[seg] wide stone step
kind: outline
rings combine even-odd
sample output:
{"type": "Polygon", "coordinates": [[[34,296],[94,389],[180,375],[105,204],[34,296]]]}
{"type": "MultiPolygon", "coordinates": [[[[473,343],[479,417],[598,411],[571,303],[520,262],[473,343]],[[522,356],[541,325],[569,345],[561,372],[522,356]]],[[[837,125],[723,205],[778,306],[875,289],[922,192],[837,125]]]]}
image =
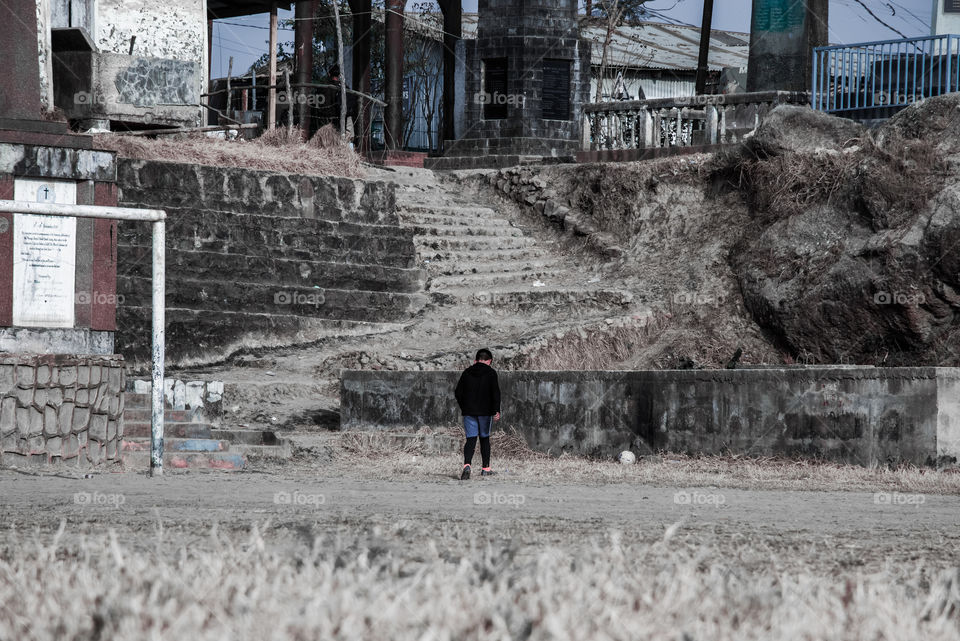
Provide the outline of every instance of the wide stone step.
{"type": "Polygon", "coordinates": [[[633,295],[629,292],[618,290],[596,289],[567,289],[549,288],[527,289],[506,289],[479,291],[473,288],[466,289],[453,289],[432,294],[438,302],[451,302],[451,299],[479,307],[486,307],[496,312],[550,311],[554,313],[588,309],[611,309],[624,307],[633,303],[633,295]]]}
{"type": "MultiPolygon", "coordinates": [[[[407,318],[419,311],[427,301],[423,294],[398,292],[295,287],[236,281],[198,281],[182,278],[172,278],[167,281],[166,307],[212,312],[242,310],[247,313],[291,315],[319,318],[385,322],[407,318]]],[[[151,282],[149,278],[117,276],[118,292],[124,296],[123,304],[118,306],[118,315],[126,307],[150,308],[152,302],[151,282]]],[[[189,341],[189,334],[182,338],[189,341]]]]}
{"type": "Polygon", "coordinates": [[[514,249],[471,249],[455,251],[431,248],[424,246],[417,249],[418,258],[422,261],[441,262],[445,265],[452,264],[456,269],[465,268],[469,269],[498,261],[535,260],[548,256],[546,251],[536,246],[514,249]]]}
{"type": "MultiPolygon", "coordinates": [[[[225,253],[254,255],[404,267],[412,266],[413,247],[412,232],[395,225],[364,225],[302,219],[285,221],[277,226],[277,218],[221,215],[212,218],[201,216],[187,220],[168,220],[166,243],[168,251],[181,250],[199,250],[225,253]]],[[[125,224],[120,227],[119,244],[149,248],[152,244],[152,231],[149,226],[125,224]]]]}
{"type": "MultiPolygon", "coordinates": [[[[393,222],[379,224],[303,217],[304,216],[281,217],[251,213],[238,212],[234,210],[214,210],[191,207],[166,207],[168,231],[174,229],[186,229],[204,235],[211,233],[218,234],[236,230],[259,230],[266,229],[272,232],[287,234],[320,234],[342,236],[356,235],[366,237],[396,237],[398,226],[393,222]]],[[[141,228],[142,224],[120,221],[120,235],[141,228]]]]}
{"type": "Polygon", "coordinates": [[[231,448],[240,445],[269,446],[278,446],[282,444],[283,440],[274,431],[268,430],[238,429],[214,429],[211,433],[211,438],[219,439],[231,443],[231,448]]]}
{"type": "Polygon", "coordinates": [[[459,227],[471,227],[477,225],[482,225],[488,227],[511,227],[510,221],[492,210],[492,215],[479,217],[473,216],[458,216],[454,214],[431,211],[412,211],[404,210],[400,212],[401,225],[413,224],[432,225],[455,225],[459,227]]]}
{"type": "Polygon", "coordinates": [[[502,272],[517,272],[538,271],[543,272],[554,271],[563,271],[562,266],[558,265],[556,261],[550,259],[536,260],[521,260],[499,260],[487,262],[467,262],[459,263],[440,261],[431,262],[426,265],[429,273],[435,278],[439,276],[473,275],[494,274],[502,272]]]}
{"type": "Polygon", "coordinates": [[[499,216],[495,210],[489,207],[463,205],[438,205],[426,203],[403,201],[400,210],[403,212],[410,212],[451,216],[462,218],[495,218],[499,216]]]}
{"type": "Polygon", "coordinates": [[[506,226],[466,226],[444,225],[426,225],[414,224],[409,226],[416,234],[421,243],[424,237],[461,237],[465,238],[488,237],[494,238],[517,237],[523,236],[523,231],[517,228],[506,226]]]}
{"type": "Polygon", "coordinates": [[[493,217],[478,219],[474,217],[465,217],[446,215],[411,212],[401,212],[401,221],[405,228],[410,225],[440,225],[462,227],[511,227],[510,221],[503,218],[493,217]]]}
{"type": "Polygon", "coordinates": [[[526,236],[512,237],[436,237],[419,235],[414,238],[418,253],[422,252],[424,248],[436,250],[461,251],[482,251],[492,249],[503,250],[528,248],[536,244],[535,240],[526,236]]]}
{"type": "Polygon", "coordinates": [[[512,283],[533,283],[539,281],[543,282],[562,277],[563,273],[557,270],[506,271],[502,272],[435,276],[428,283],[432,291],[468,287],[490,288],[498,285],[508,285],[512,283]]]}
{"type": "MultiPolygon", "coordinates": [[[[366,336],[399,331],[404,327],[403,323],[358,321],[315,318],[290,314],[221,310],[215,311],[179,308],[167,306],[166,314],[167,360],[181,365],[204,364],[221,360],[240,350],[280,348],[314,343],[332,337],[366,336]]],[[[133,306],[126,302],[118,308],[117,319],[116,351],[126,356],[129,362],[135,359],[149,363],[151,339],[151,311],[149,307],[133,306]]]]}
{"type": "MultiPolygon", "coordinates": [[[[172,251],[167,252],[166,264],[168,289],[176,289],[178,282],[185,278],[195,285],[210,290],[225,280],[271,285],[275,289],[286,287],[312,287],[317,285],[333,289],[402,292],[415,292],[423,289],[425,274],[419,268],[401,268],[376,265],[361,265],[315,260],[288,259],[201,251],[172,251]]],[[[120,246],[118,250],[118,275],[150,279],[152,267],[151,248],[120,246]]],[[[117,290],[127,296],[129,292],[117,290]]]]}
{"type": "MultiPolygon", "coordinates": [[[[276,458],[289,458],[293,455],[290,440],[274,438],[272,443],[250,442],[244,441],[254,441],[253,437],[242,437],[242,440],[198,438],[193,439],[167,437],[165,432],[164,439],[164,453],[187,455],[188,454],[226,452],[244,457],[253,456],[276,458]]],[[[150,452],[151,442],[149,438],[132,438],[124,440],[122,451],[128,453],[150,452]]],[[[246,432],[259,432],[251,429],[246,432]]],[[[236,434],[231,439],[237,439],[236,434]]]]}
{"type": "MultiPolygon", "coordinates": [[[[210,424],[193,422],[170,422],[164,421],[164,437],[183,439],[205,439],[220,438],[214,436],[214,429],[210,424]]],[[[149,439],[151,435],[151,424],[147,421],[135,421],[127,422],[125,417],[124,434],[124,439],[149,439]]]]}
{"type": "MultiPolygon", "coordinates": [[[[152,411],[150,405],[150,398],[146,394],[146,399],[145,404],[141,406],[137,400],[135,406],[131,406],[131,397],[140,396],[129,392],[125,392],[125,401],[124,418],[127,423],[138,422],[150,422],[152,418],[152,411]]],[[[195,422],[197,412],[193,410],[185,410],[165,409],[164,414],[164,421],[167,423],[186,423],[195,422]]]]}
{"type": "MultiPolygon", "coordinates": [[[[247,459],[243,453],[235,452],[176,452],[165,450],[163,457],[164,468],[165,472],[172,472],[188,470],[205,469],[225,471],[243,470],[247,465],[247,459]]],[[[149,447],[145,450],[123,452],[123,461],[125,468],[131,471],[146,471],[150,469],[150,453],[149,447]]]]}

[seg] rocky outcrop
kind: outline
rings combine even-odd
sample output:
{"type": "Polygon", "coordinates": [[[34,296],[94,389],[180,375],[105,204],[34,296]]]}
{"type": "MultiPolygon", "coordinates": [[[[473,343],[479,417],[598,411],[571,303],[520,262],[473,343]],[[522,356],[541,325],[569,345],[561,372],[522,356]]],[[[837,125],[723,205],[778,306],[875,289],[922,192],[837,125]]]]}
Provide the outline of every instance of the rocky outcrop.
{"type": "Polygon", "coordinates": [[[778,108],[760,128],[738,164],[756,224],[731,255],[747,309],[787,352],[811,362],[931,365],[957,365],[960,359],[952,344],[960,329],[960,191],[949,155],[960,149],[960,138],[954,132],[960,121],[960,99],[955,95],[925,101],[904,111],[876,131],[869,133],[848,121],[794,108],[778,108]]]}

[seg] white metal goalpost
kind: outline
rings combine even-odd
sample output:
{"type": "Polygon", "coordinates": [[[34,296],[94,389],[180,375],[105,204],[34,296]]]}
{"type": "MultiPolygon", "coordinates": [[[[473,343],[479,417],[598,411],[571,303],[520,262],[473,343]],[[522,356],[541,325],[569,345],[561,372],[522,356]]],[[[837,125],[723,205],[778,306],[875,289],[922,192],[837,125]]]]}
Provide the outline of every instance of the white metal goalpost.
{"type": "Polygon", "coordinates": [[[165,211],[107,206],[51,204],[5,200],[0,200],[0,212],[69,217],[110,219],[152,223],[152,380],[151,413],[151,449],[150,472],[154,477],[163,475],[164,385],[165,324],[165,211]]]}

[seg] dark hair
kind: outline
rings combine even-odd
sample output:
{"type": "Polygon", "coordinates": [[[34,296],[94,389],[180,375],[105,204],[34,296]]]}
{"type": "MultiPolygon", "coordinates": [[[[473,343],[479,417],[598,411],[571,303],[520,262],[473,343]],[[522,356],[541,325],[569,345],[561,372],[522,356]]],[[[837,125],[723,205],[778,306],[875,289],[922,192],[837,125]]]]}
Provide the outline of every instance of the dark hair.
{"type": "Polygon", "coordinates": [[[493,356],[489,349],[484,348],[477,351],[475,360],[480,361],[493,361],[493,356]]]}
{"type": "Polygon", "coordinates": [[[338,77],[341,75],[341,71],[339,65],[334,65],[328,69],[328,73],[330,77],[338,77]]]}

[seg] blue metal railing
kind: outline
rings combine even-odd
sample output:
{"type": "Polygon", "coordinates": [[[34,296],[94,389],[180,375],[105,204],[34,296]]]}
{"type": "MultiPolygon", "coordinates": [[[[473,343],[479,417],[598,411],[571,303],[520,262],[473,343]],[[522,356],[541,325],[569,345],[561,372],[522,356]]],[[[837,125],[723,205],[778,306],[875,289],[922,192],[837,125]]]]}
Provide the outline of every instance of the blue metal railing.
{"type": "Polygon", "coordinates": [[[812,107],[817,110],[855,118],[887,118],[917,100],[957,91],[960,86],[960,65],[958,59],[960,48],[960,35],[944,35],[814,48],[813,52],[812,107]]]}

